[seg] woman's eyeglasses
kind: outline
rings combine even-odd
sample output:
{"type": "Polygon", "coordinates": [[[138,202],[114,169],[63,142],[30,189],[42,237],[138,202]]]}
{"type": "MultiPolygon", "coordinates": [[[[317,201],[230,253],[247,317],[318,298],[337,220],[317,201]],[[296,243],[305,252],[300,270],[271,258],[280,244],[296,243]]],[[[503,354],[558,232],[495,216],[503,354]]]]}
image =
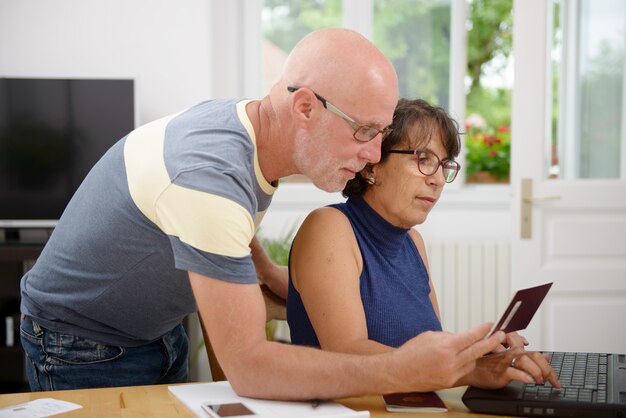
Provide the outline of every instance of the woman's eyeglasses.
{"type": "Polygon", "coordinates": [[[438,156],[429,150],[423,150],[417,149],[415,150],[389,150],[388,153],[403,154],[412,154],[416,156],[418,169],[423,175],[428,176],[435,174],[441,165],[444,178],[446,183],[451,183],[456,177],[461,168],[459,163],[451,159],[440,160],[438,156]]]}

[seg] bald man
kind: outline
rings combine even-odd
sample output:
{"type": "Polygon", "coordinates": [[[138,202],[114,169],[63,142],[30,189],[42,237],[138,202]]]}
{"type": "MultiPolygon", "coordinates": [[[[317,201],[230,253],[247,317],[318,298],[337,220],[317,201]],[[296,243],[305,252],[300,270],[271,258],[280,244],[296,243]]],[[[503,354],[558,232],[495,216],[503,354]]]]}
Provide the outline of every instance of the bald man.
{"type": "Polygon", "coordinates": [[[397,102],[397,79],[393,68],[379,50],[357,32],[332,28],[309,34],[292,50],[279,81],[262,100],[211,100],[138,128],[114,145],[90,172],[68,206],[34,268],[22,278],[22,343],[26,353],[29,383],[33,391],[185,382],[188,374],[188,341],[181,323],[186,316],[199,310],[220,363],[236,392],[246,396],[281,399],[335,398],[353,395],[420,390],[419,382],[430,381],[430,385],[447,387],[474,368],[478,357],[495,349],[503,338],[501,333],[482,341],[489,324],[459,334],[429,333],[418,337],[392,353],[370,356],[340,354],[265,341],[265,305],[256,277],[260,277],[279,295],[286,296],[287,272],[269,262],[254,237],[256,227],[269,205],[279,178],[296,173],[306,174],[319,189],[337,192],[367,164],[379,161],[381,143],[397,102]]]}

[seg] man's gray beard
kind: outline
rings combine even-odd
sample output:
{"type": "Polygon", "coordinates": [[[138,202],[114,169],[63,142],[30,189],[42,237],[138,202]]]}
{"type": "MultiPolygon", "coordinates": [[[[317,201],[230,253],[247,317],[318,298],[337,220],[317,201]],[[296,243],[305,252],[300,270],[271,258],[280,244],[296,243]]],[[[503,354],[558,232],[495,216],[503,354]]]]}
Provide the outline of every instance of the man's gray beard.
{"type": "Polygon", "coordinates": [[[339,180],[335,178],[339,173],[335,171],[331,172],[327,170],[329,159],[327,159],[320,164],[320,159],[315,160],[313,156],[318,154],[310,153],[303,147],[296,147],[294,161],[297,168],[303,175],[307,176],[316,187],[327,192],[340,192],[345,186],[345,182],[339,184],[339,180]]]}

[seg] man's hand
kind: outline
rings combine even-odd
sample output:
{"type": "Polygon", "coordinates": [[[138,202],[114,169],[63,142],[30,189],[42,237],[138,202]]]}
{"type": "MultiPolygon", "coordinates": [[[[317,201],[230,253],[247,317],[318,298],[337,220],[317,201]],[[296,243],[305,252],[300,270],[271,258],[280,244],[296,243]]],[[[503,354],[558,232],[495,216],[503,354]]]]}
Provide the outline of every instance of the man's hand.
{"type": "Polygon", "coordinates": [[[272,262],[267,255],[264,249],[256,237],[254,237],[250,244],[252,258],[259,280],[263,283],[267,285],[272,292],[283,299],[287,299],[288,289],[288,272],[287,267],[277,265],[272,262]]]}
{"type": "Polygon", "coordinates": [[[284,300],[286,300],[288,292],[288,271],[287,267],[283,266],[272,265],[272,267],[266,269],[263,275],[259,274],[259,278],[261,282],[265,284],[273,293],[284,300]]]}
{"type": "Polygon", "coordinates": [[[397,350],[395,354],[403,356],[399,363],[404,369],[397,374],[407,384],[407,391],[429,391],[456,386],[462,377],[474,371],[478,359],[492,352],[505,341],[505,334],[499,331],[487,339],[483,339],[490,329],[492,323],[486,323],[461,333],[454,334],[446,332],[425,332],[410,340],[397,350]],[[406,358],[413,356],[412,360],[406,358]]]}

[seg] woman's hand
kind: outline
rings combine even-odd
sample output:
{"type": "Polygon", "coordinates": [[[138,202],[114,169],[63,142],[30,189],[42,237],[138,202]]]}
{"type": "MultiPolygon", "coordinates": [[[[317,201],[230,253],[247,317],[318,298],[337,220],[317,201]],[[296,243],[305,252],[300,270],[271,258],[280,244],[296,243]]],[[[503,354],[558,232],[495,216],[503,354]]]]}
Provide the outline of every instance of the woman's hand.
{"type": "Polygon", "coordinates": [[[506,341],[494,350],[495,353],[501,352],[513,347],[525,347],[529,345],[529,343],[527,339],[516,332],[513,332],[506,334],[506,341]]]}
{"type": "Polygon", "coordinates": [[[493,353],[478,359],[476,368],[467,378],[467,383],[477,387],[490,389],[503,387],[515,380],[525,383],[535,382],[541,385],[547,381],[555,387],[561,387],[554,371],[549,364],[547,355],[538,352],[526,351],[524,347],[528,345],[528,341],[515,332],[507,334],[505,342],[495,349],[493,353]]]}
{"type": "Polygon", "coordinates": [[[400,356],[403,360],[396,363],[402,365],[402,369],[389,375],[399,377],[399,381],[406,385],[406,391],[419,391],[424,392],[456,386],[463,376],[472,375],[479,359],[492,352],[500,344],[504,343],[505,335],[500,330],[488,338],[484,338],[490,329],[491,323],[486,323],[463,332],[456,333],[428,331],[420,334],[407,342],[394,352],[396,356],[400,356]]]}

